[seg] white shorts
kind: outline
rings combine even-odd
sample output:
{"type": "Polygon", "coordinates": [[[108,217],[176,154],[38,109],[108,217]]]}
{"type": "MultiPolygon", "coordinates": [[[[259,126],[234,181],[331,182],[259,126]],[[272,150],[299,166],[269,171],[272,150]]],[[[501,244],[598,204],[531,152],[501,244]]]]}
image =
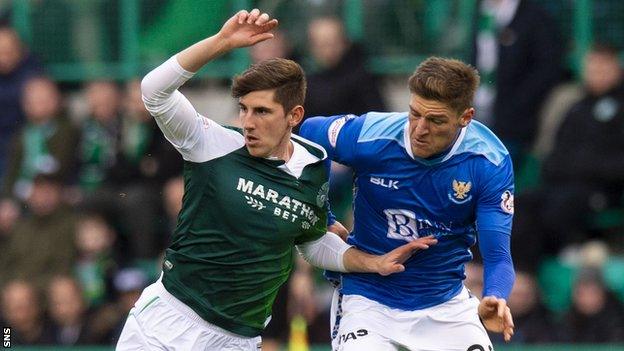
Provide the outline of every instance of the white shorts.
{"type": "Polygon", "coordinates": [[[225,330],[204,320],[191,309],[168,292],[160,281],[146,287],[130,312],[115,350],[218,350],[257,351],[261,350],[261,336],[251,338],[238,335],[225,330]]]}
{"type": "Polygon", "coordinates": [[[332,304],[332,350],[337,351],[373,350],[378,351],[396,351],[400,348],[406,348],[412,351],[493,351],[492,344],[484,327],[480,321],[477,313],[479,301],[464,287],[458,295],[445,303],[421,310],[409,311],[393,309],[359,295],[342,295],[336,292],[332,304]]]}

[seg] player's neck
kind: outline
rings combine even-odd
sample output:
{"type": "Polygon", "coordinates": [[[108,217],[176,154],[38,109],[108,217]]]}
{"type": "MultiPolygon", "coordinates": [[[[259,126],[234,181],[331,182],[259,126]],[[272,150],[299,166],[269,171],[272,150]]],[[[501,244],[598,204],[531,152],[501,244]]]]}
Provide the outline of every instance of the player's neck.
{"type": "Polygon", "coordinates": [[[289,134],[276,149],[268,158],[269,159],[283,160],[284,162],[288,162],[292,156],[294,151],[294,146],[292,142],[289,134]]]}

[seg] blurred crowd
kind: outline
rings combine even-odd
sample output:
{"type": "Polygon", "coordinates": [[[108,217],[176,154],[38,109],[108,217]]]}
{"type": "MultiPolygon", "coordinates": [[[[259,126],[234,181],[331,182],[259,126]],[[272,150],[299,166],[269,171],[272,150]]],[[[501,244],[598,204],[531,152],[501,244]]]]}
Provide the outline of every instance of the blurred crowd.
{"type": "MultiPolygon", "coordinates": [[[[142,104],[139,78],[125,82],[88,81],[77,91],[86,111],[77,115],[68,113],[67,94],[49,75],[11,27],[0,27],[0,251],[0,324],[12,327],[14,344],[83,345],[114,344],[128,312],[144,287],[160,275],[160,258],[174,228],[183,193],[182,158],[164,138],[142,104]]],[[[585,56],[580,77],[575,79],[564,67],[564,50],[555,24],[545,11],[525,0],[483,0],[477,12],[472,62],[481,72],[482,85],[476,97],[477,119],[489,125],[510,149],[516,174],[516,209],[511,247],[518,276],[509,302],[517,327],[512,343],[585,342],[603,343],[624,342],[624,272],[619,281],[605,278],[606,266],[624,256],[624,75],[618,50],[604,43],[594,43],[585,56]],[[543,290],[557,277],[544,275],[543,264],[551,259],[572,270],[568,283],[570,297],[561,309],[553,308],[543,290]]],[[[350,41],[340,18],[321,17],[308,21],[307,52],[295,52],[288,32],[277,31],[275,38],[250,49],[252,61],[284,56],[302,62],[308,73],[306,116],[387,111],[381,79],[368,71],[365,47],[350,41]]],[[[302,316],[307,322],[309,340],[314,343],[329,343],[329,305],[331,289],[319,272],[298,258],[296,271],[277,297],[272,321],[263,337],[265,350],[276,350],[287,344],[293,316],[302,316]]],[[[334,213],[347,227],[351,227],[352,172],[334,163],[330,194],[334,213]]],[[[467,286],[478,296],[483,282],[477,251],[475,262],[467,266],[467,286]]]]}
{"type": "Polygon", "coordinates": [[[102,80],[87,82],[82,90],[87,112],[82,116],[69,116],[64,94],[22,43],[13,28],[3,27],[0,31],[0,111],[0,136],[2,156],[0,160],[0,247],[3,253],[0,262],[7,268],[0,271],[1,300],[3,325],[12,326],[15,344],[112,344],[129,310],[143,288],[154,279],[159,270],[158,257],[166,245],[180,207],[183,190],[182,159],[163,137],[142,104],[139,79],[122,83],[102,80]]]}

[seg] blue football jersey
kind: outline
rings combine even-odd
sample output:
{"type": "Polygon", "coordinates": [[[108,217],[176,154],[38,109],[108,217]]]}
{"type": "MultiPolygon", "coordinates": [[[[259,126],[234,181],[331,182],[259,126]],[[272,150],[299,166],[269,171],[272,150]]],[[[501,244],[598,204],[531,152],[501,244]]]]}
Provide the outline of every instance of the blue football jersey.
{"type": "Polygon", "coordinates": [[[343,294],[358,294],[391,307],[406,310],[422,309],[445,302],[461,292],[464,276],[464,264],[472,259],[470,248],[476,243],[477,231],[481,233],[479,241],[498,240],[500,236],[508,242],[511,229],[513,210],[513,172],[510,156],[502,143],[486,126],[474,120],[462,129],[457,139],[447,152],[432,159],[421,159],[412,154],[409,138],[408,113],[369,113],[358,117],[353,115],[309,118],[301,127],[302,136],[323,146],[332,160],[352,167],[355,173],[354,208],[354,227],[347,242],[364,251],[375,254],[384,254],[418,237],[434,235],[439,243],[415,254],[406,262],[404,272],[384,277],[376,274],[354,273],[342,274],[342,290],[343,294]]]}

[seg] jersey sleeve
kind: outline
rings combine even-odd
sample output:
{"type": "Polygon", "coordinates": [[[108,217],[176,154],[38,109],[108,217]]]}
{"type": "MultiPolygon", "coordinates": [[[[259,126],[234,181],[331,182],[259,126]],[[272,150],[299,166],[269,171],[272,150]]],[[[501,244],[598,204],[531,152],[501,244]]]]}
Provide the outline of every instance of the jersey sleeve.
{"type": "Polygon", "coordinates": [[[295,245],[300,245],[309,242],[317,240],[327,233],[327,229],[329,218],[330,213],[329,206],[329,202],[325,201],[322,207],[318,207],[318,220],[311,222],[311,225],[308,229],[302,230],[301,234],[296,237],[294,241],[295,245]]]}
{"type": "Polygon", "coordinates": [[[510,248],[510,239],[514,207],[513,203],[514,197],[513,170],[510,158],[506,156],[504,160],[497,166],[489,162],[485,167],[479,167],[482,171],[481,178],[483,183],[477,206],[477,227],[479,235],[479,246],[484,266],[484,296],[495,296],[501,298],[507,298],[512,288],[515,276],[510,248]]]}
{"type": "Polygon", "coordinates": [[[499,165],[495,165],[488,161],[485,166],[479,168],[480,172],[479,176],[481,184],[476,212],[477,226],[478,231],[487,230],[496,231],[510,235],[514,209],[513,205],[514,197],[514,178],[511,160],[507,155],[499,165]]]}
{"type": "Polygon", "coordinates": [[[301,136],[322,146],[327,152],[328,158],[337,162],[353,167],[357,161],[357,142],[365,119],[365,115],[361,116],[349,115],[340,115],[328,117],[314,117],[306,119],[300,129],[301,136]]]}
{"type": "Polygon", "coordinates": [[[204,162],[224,155],[243,146],[245,141],[238,132],[224,128],[217,123],[199,114],[188,99],[177,89],[193,76],[193,73],[183,69],[174,56],[146,75],[141,84],[143,99],[146,108],[155,119],[165,137],[181,154],[185,160],[195,162],[204,162]]]}

